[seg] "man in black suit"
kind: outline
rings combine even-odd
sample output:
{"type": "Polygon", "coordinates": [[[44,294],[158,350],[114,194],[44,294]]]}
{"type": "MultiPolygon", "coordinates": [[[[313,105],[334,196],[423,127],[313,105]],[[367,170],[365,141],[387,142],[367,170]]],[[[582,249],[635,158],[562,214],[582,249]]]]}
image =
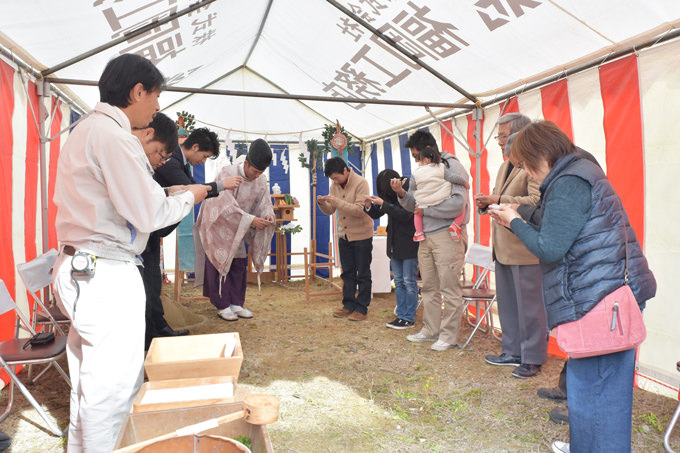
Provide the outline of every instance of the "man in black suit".
{"type": "MultiPolygon", "coordinates": [[[[174,225],[154,232],[150,236],[145,250],[142,255],[145,265],[143,278],[146,292],[146,330],[145,345],[148,349],[152,338],[162,336],[177,336],[190,334],[187,329],[175,330],[170,327],[164,317],[164,312],[161,299],[162,277],[160,266],[160,246],[161,238],[170,234],[178,225],[174,225]]],[[[205,163],[208,158],[216,158],[219,154],[219,143],[217,135],[206,128],[199,128],[194,130],[182,144],[175,149],[164,165],[158,168],[154,175],[154,179],[163,187],[195,184],[191,171],[191,166],[205,163]]],[[[210,188],[207,197],[215,197],[224,189],[235,189],[242,181],[241,177],[231,177],[221,181],[206,183],[210,188]]]]}

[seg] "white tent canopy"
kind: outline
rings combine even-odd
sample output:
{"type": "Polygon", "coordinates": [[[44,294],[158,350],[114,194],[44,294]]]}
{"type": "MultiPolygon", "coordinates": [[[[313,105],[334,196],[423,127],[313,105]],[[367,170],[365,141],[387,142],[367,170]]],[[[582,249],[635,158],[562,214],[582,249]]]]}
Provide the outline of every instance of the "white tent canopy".
{"type": "MultiPolygon", "coordinates": [[[[107,60],[122,52],[138,52],[153,59],[169,80],[170,86],[198,87],[304,95],[332,96],[453,103],[471,102],[462,95],[360,25],[330,3],[318,0],[253,0],[242,2],[219,0],[49,75],[53,77],[96,81],[107,60]]],[[[419,57],[422,61],[481,101],[488,101],[510,90],[521,90],[527,83],[561,72],[616,51],[644,43],[679,24],[680,2],[669,0],[636,1],[632,0],[567,1],[501,0],[454,3],[447,0],[414,2],[379,0],[370,2],[342,1],[343,6],[419,57]]],[[[29,3],[9,2],[0,18],[1,42],[39,70],[49,69],[151,22],[188,8],[189,0],[137,1],[92,1],[86,6],[81,2],[40,0],[29,3]]],[[[428,116],[422,107],[401,107],[306,101],[302,102],[262,101],[255,98],[231,98],[224,102],[211,96],[165,93],[161,100],[171,113],[182,109],[197,113],[198,120],[228,129],[257,132],[264,135],[318,129],[320,124],[342,118],[347,131],[361,139],[379,135],[428,116]]],[[[90,107],[99,98],[95,87],[71,86],[72,91],[90,107]]]]}
{"type": "MultiPolygon", "coordinates": [[[[352,162],[371,182],[384,167],[410,176],[411,162],[403,141],[417,127],[428,127],[446,150],[455,154],[472,175],[474,193],[489,191],[502,157],[492,137],[501,111],[520,111],[533,118],[553,119],[575,142],[596,156],[621,196],[660,286],[656,297],[644,312],[649,337],[638,352],[638,385],[676,398],[680,381],[676,370],[680,307],[674,300],[680,288],[674,269],[680,257],[680,216],[672,209],[680,200],[670,183],[680,170],[680,140],[674,132],[680,100],[680,3],[676,0],[286,0],[204,0],[193,6],[189,0],[35,0],[28,2],[5,2],[0,19],[0,136],[8,146],[0,163],[0,180],[12,193],[0,193],[0,209],[11,214],[0,219],[0,276],[20,303],[27,303],[12,267],[56,244],[51,197],[58,153],[68,134],[58,136],[59,131],[68,128],[72,111],[87,112],[98,99],[96,83],[107,61],[124,52],[140,53],[154,61],[168,79],[168,89],[161,97],[161,106],[170,117],[183,110],[195,115],[198,125],[206,125],[231,142],[263,137],[278,143],[268,177],[297,197],[303,207],[296,212],[306,233],[313,219],[310,174],[296,159],[302,141],[319,137],[323,124],[339,122],[362,143],[363,154],[352,162]],[[61,103],[53,97],[38,98],[39,79],[52,81],[61,103]],[[425,105],[444,123],[436,124],[425,105]]],[[[468,229],[474,242],[489,243],[488,218],[476,218],[468,229]]],[[[309,245],[310,234],[297,234],[288,242],[296,253],[309,245]]],[[[330,227],[314,237],[320,245],[334,238],[330,227]]]]}

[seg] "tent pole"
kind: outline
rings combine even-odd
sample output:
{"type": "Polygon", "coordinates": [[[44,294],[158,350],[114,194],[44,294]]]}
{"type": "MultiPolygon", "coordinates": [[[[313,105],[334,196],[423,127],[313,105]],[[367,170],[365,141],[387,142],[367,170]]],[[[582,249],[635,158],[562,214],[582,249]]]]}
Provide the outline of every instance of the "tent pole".
{"type": "Polygon", "coordinates": [[[40,153],[39,157],[40,173],[41,207],[42,241],[42,253],[48,252],[49,246],[49,239],[48,230],[49,226],[48,207],[48,190],[47,171],[46,164],[47,160],[46,151],[46,144],[49,140],[46,122],[47,115],[45,103],[50,101],[51,97],[50,86],[49,82],[43,81],[35,84],[38,90],[39,98],[38,115],[37,122],[40,141],[40,153]]]}
{"type": "MultiPolygon", "coordinates": [[[[216,89],[169,86],[164,91],[171,92],[233,96],[264,98],[309,101],[373,104],[386,105],[424,107],[458,108],[469,109],[474,106],[470,104],[462,104],[420,101],[412,101],[392,100],[365,98],[339,97],[280,93],[246,91],[224,90],[216,89]]],[[[78,85],[97,87],[99,82],[77,79],[55,78],[50,77],[45,80],[55,84],[78,85]]]]}
{"type": "MultiPolygon", "coordinates": [[[[476,162],[475,163],[475,193],[481,193],[481,130],[483,110],[479,107],[476,107],[473,112],[473,117],[476,123],[475,128],[475,146],[476,150],[475,155],[476,162]]],[[[475,243],[481,243],[480,238],[480,216],[478,210],[474,208],[475,218],[475,243]]]]}

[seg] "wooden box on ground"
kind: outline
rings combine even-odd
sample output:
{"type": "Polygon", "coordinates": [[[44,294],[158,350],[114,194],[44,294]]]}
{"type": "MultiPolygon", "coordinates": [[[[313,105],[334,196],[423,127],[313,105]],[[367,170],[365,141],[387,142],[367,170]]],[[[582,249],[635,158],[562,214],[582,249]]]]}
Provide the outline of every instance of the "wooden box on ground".
{"type": "MultiPolygon", "coordinates": [[[[243,402],[221,405],[207,406],[151,412],[127,414],[124,419],[114,449],[121,448],[168,433],[173,432],[181,428],[207,420],[239,411],[243,409],[243,402]]],[[[242,435],[250,438],[252,453],[273,453],[273,448],[265,425],[252,425],[241,419],[206,431],[200,434],[223,436],[233,438],[242,435]]]]}
{"type": "Polygon", "coordinates": [[[219,334],[194,335],[175,337],[154,338],[148,351],[144,366],[149,381],[198,378],[221,376],[232,376],[237,383],[243,359],[243,353],[238,333],[221,333],[219,334]],[[226,345],[235,341],[233,352],[230,356],[225,356],[226,345]]]}
{"type": "Polygon", "coordinates": [[[215,377],[167,380],[161,381],[150,381],[143,384],[133,403],[133,412],[137,413],[221,404],[231,403],[239,400],[237,396],[237,388],[234,376],[219,376],[215,377]]]}

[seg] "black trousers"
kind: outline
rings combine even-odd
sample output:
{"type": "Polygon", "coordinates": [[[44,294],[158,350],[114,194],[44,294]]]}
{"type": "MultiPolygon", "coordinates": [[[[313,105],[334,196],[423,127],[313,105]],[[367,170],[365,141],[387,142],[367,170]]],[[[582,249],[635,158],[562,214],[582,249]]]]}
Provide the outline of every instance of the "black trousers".
{"type": "Polygon", "coordinates": [[[153,338],[157,336],[159,331],[168,325],[164,317],[164,312],[161,298],[162,282],[162,274],[160,266],[160,247],[161,237],[155,232],[149,236],[146,248],[141,256],[145,267],[140,267],[140,271],[143,280],[146,296],[146,303],[145,318],[146,322],[145,347],[148,348],[153,338]]]}
{"type": "Polygon", "coordinates": [[[563,368],[560,373],[558,383],[558,387],[563,391],[566,396],[567,393],[567,380],[566,376],[567,372],[567,365],[568,359],[564,364],[563,368]]]}
{"type": "Polygon", "coordinates": [[[370,267],[372,259],[372,238],[356,241],[349,241],[339,238],[339,252],[342,270],[341,277],[343,281],[343,307],[347,310],[366,314],[371,300],[372,284],[371,271],[370,267]]]}

